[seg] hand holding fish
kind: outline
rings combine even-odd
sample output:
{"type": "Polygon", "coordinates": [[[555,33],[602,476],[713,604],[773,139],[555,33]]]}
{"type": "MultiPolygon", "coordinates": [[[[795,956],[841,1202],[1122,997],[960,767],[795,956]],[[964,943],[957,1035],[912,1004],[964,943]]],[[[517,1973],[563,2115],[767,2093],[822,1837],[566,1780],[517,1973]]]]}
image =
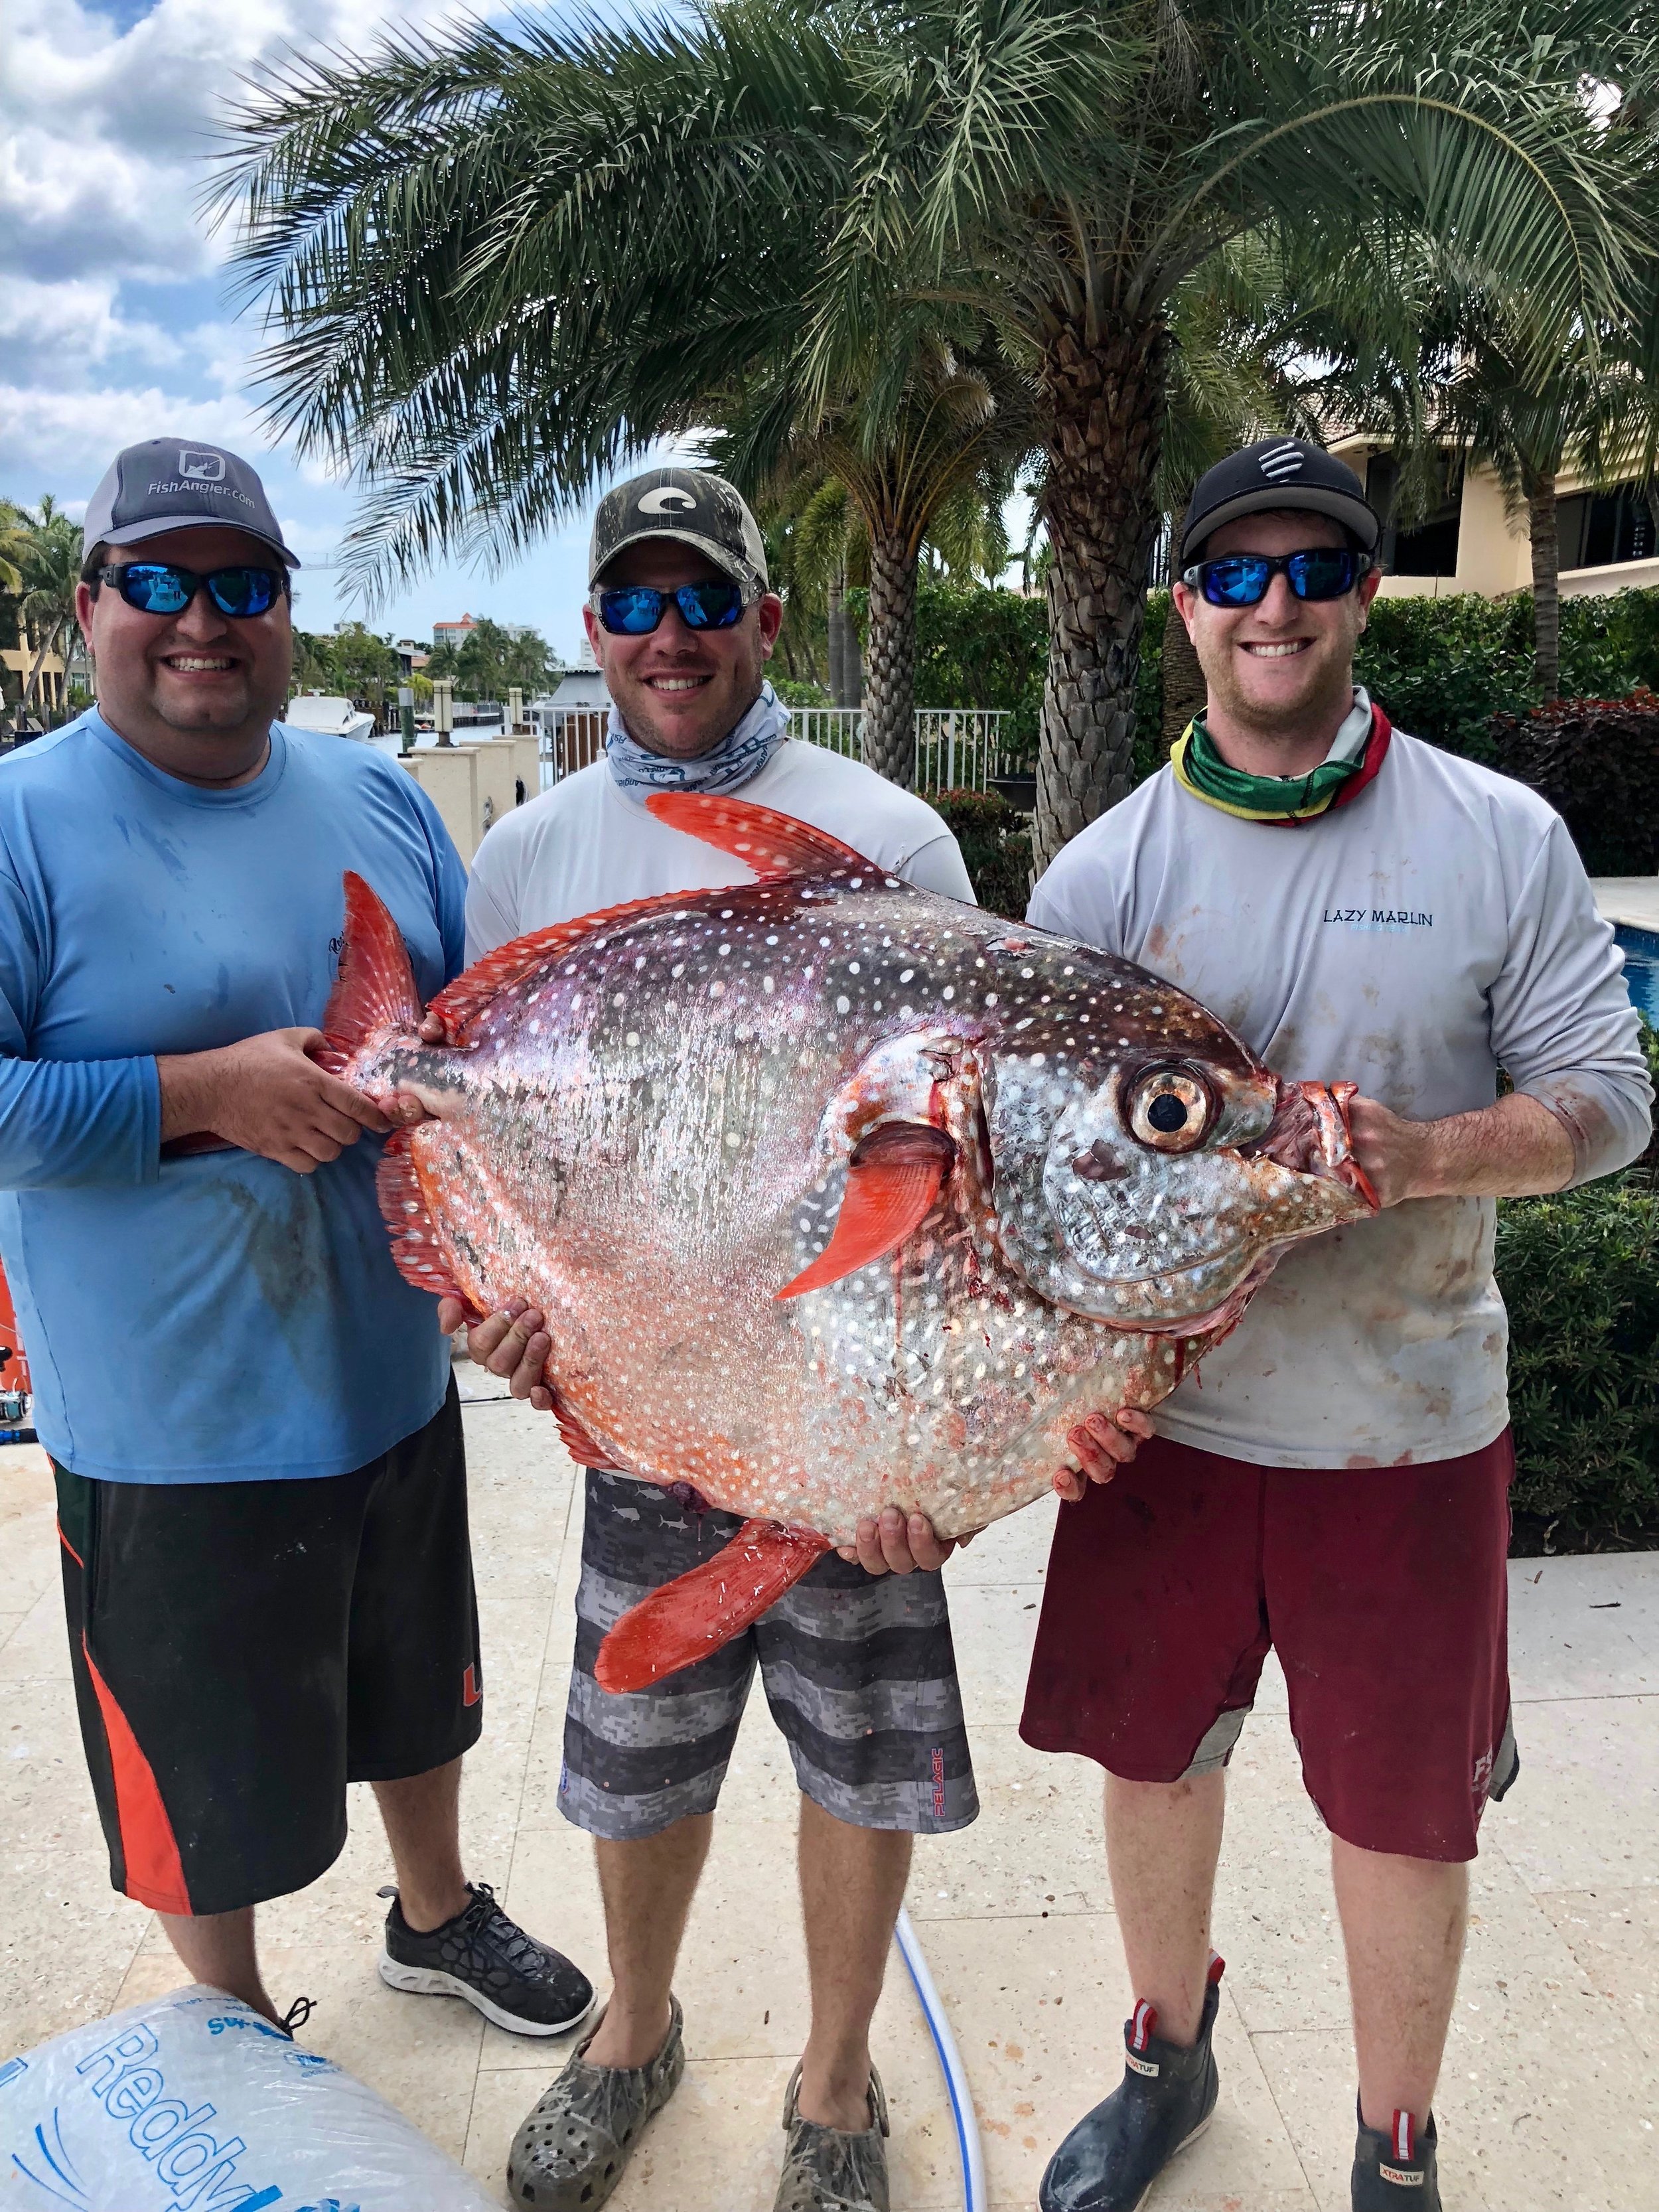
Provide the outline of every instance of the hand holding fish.
{"type": "Polygon", "coordinates": [[[162,1144],[205,1136],[276,1161],[297,1173],[308,1174],[335,1159],[365,1131],[384,1134],[391,1125],[380,1108],[311,1057],[325,1040],[314,1028],[292,1027],[255,1035],[234,1044],[199,1053],[157,1056],[162,1144]]]}
{"type": "Polygon", "coordinates": [[[527,1400],[535,1410],[550,1413],[555,1403],[544,1376],[553,1341],[540,1311],[520,1300],[511,1301],[502,1310],[481,1317],[466,1308],[459,1299],[447,1297],[440,1300],[438,1328],[447,1335],[466,1322],[469,1355],[475,1364],[509,1382],[510,1394],[518,1400],[527,1400]]]}
{"type": "Polygon", "coordinates": [[[1572,1175],[1575,1160],[1573,1140],[1563,1119],[1540,1098],[1516,1091],[1474,1111],[1430,1121],[1402,1119],[1375,1099],[1358,1095],[1349,1103],[1349,1123],[1353,1155],[1384,1209],[1412,1199],[1450,1196],[1522,1196],[1550,1193],[1564,1188],[1572,1175]]]}
{"type": "Polygon", "coordinates": [[[1078,1503],[1085,1495],[1086,1480],[1102,1486],[1112,1480],[1119,1467],[1133,1459],[1139,1443],[1155,1435],[1154,1425],[1146,1413],[1124,1406],[1110,1415],[1097,1412],[1068,1431],[1066,1441],[1081,1464],[1080,1471],[1066,1465],[1055,1471],[1053,1487],[1065,1502],[1078,1503]]]}

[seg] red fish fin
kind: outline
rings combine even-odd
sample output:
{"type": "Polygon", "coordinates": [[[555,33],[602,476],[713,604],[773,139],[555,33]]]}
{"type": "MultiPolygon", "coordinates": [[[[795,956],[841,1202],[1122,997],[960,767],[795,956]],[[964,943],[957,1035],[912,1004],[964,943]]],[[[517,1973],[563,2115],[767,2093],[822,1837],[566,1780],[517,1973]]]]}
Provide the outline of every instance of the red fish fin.
{"type": "Polygon", "coordinates": [[[618,1464],[617,1454],[599,1443],[574,1415],[571,1413],[556,1391],[553,1408],[556,1425],[569,1455],[578,1465],[595,1469],[616,1469],[618,1464]]]}
{"type": "Polygon", "coordinates": [[[744,1631],[802,1577],[830,1547],[828,1540],[816,1531],[751,1519],[717,1555],[654,1591],[623,1616],[604,1638],[594,1670],[602,1688],[615,1692],[639,1690],[709,1655],[744,1631]]]}
{"type": "Polygon", "coordinates": [[[435,997],[428,1011],[441,1017],[451,1042],[459,1042],[476,1018],[502,993],[558,953],[594,934],[618,926],[650,911],[674,908],[686,895],[677,891],[619,904],[511,939],[472,964],[435,997]]]}
{"type": "Polygon", "coordinates": [[[455,1282],[426,1203],[410,1153],[409,1130],[399,1130],[387,1139],[376,1175],[376,1191],[383,1216],[392,1233],[392,1257],[400,1274],[416,1289],[441,1297],[450,1296],[468,1303],[465,1293],[455,1282]]]}
{"type": "Polygon", "coordinates": [[[935,1202],[954,1159],[955,1146],[945,1133],[923,1122],[891,1122],[879,1125],[855,1147],[848,1170],[844,1195],[829,1244],[810,1266],[774,1295],[776,1299],[789,1299],[836,1281],[896,1249],[918,1228],[935,1202]]]}
{"type": "Polygon", "coordinates": [[[732,797],[688,792],[652,793],[646,800],[647,810],[666,824],[737,858],[763,879],[795,874],[814,876],[853,868],[874,876],[884,872],[855,850],[824,831],[787,814],[732,797]]]}
{"type": "Polygon", "coordinates": [[[395,920],[374,890],[355,872],[344,874],[345,923],[337,980],[321,1020],[328,1050],[317,1055],[323,1065],[340,1065],[373,1034],[386,1028],[415,1028],[422,1013],[407,949],[395,920]]]}

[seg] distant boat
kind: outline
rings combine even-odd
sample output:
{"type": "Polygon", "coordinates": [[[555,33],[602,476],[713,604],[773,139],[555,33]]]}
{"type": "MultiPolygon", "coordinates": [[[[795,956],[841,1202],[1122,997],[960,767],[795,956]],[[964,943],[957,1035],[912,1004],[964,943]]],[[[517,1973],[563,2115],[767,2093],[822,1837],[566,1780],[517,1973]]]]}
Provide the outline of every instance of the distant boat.
{"type": "Polygon", "coordinates": [[[302,694],[291,700],[283,719],[290,726],[367,743],[395,756],[401,750],[400,733],[379,732],[374,714],[358,708],[349,698],[330,695],[302,694]]]}

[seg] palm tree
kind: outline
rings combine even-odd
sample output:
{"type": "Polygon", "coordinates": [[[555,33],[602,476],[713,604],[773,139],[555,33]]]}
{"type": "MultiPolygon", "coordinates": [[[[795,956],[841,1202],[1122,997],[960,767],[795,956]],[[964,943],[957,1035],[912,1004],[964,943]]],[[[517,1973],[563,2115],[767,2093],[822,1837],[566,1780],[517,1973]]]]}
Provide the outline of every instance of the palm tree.
{"type": "Polygon", "coordinates": [[[23,511],[27,539],[21,562],[21,615],[35,633],[37,642],[33,660],[25,685],[20,712],[27,717],[47,657],[58,649],[75,627],[76,592],[83,558],[83,530],[58,510],[51,495],[46,495],[34,512],[23,511]]]}
{"type": "MultiPolygon", "coordinates": [[[[1030,374],[1042,417],[1051,635],[1036,833],[1039,864],[1128,786],[1138,652],[1170,361],[1170,308],[1184,279],[1230,240],[1257,230],[1357,254],[1373,234],[1454,239],[1466,264],[1547,321],[1601,310],[1645,228],[1646,131],[1599,129],[1582,85],[1646,79],[1648,48],[1606,0],[867,0],[860,8],[717,0],[701,11],[633,24],[534,22],[385,40],[373,54],[288,65],[240,114],[222,203],[240,207],[244,273],[268,297],[278,338],[267,359],[275,419],[362,473],[368,494],[350,550],[366,577],[392,575],[444,549],[514,550],[587,497],[598,477],[761,363],[805,360],[808,408],[827,423],[858,394],[885,331],[920,310],[965,313],[992,326],[1010,365],[1030,374]]],[[[872,598],[903,592],[872,533],[872,598]]]]}
{"type": "Polygon", "coordinates": [[[15,596],[23,590],[23,565],[30,541],[30,526],[22,511],[9,501],[0,501],[0,592],[15,596]]]}
{"type": "Polygon", "coordinates": [[[944,335],[939,317],[911,314],[906,329],[884,328],[880,355],[843,379],[841,404],[812,410],[799,390],[798,356],[787,356],[750,380],[738,400],[725,403],[726,427],[706,441],[712,459],[745,490],[759,492],[773,475],[812,472],[839,483],[868,546],[869,587],[862,724],[863,757],[888,779],[908,787],[914,775],[915,597],[922,548],[931,531],[957,520],[988,476],[1000,483],[1034,441],[1030,385],[994,350],[961,351],[944,335]]]}

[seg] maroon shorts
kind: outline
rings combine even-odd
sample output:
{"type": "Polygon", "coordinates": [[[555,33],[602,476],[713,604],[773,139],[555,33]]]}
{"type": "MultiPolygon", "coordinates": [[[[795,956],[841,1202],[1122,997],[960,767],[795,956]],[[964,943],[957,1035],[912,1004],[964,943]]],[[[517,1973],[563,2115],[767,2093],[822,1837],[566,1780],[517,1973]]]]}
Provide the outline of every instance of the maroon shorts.
{"type": "Polygon", "coordinates": [[[1486,1800],[1504,1795],[1519,1767],[1510,1720],[1506,1645],[1508,1502],[1514,1452],[1508,1431],[1482,1450],[1456,1459],[1385,1469],[1291,1470],[1242,1462],[1157,1437],[1108,1485],[1060,1509],[1020,1728],[1024,1741],[1039,1749],[1084,1754],[1123,1778],[1167,1783],[1225,1765],[1252,1704],[1267,1649],[1277,1649],[1288,1685],[1290,1718],[1309,1792],[1330,1832],[1360,1848],[1449,1863],[1471,1859],[1486,1800]]]}

